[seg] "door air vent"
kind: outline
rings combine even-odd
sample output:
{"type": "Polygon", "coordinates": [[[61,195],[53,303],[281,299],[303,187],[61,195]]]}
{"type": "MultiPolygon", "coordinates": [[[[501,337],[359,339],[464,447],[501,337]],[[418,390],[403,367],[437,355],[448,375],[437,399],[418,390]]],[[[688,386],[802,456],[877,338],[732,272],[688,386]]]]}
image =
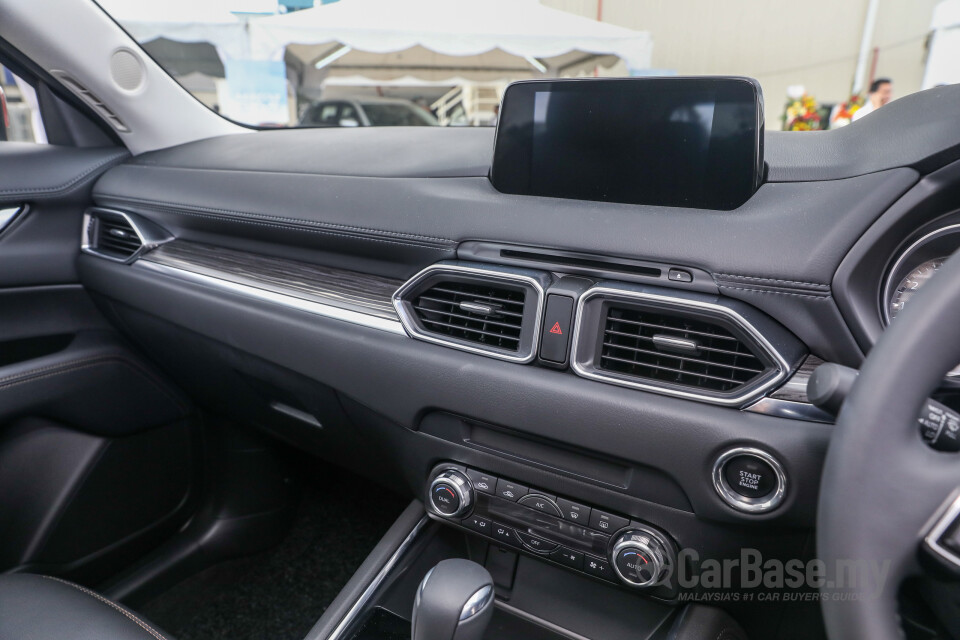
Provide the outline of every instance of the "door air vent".
{"type": "Polygon", "coordinates": [[[805,355],[804,347],[791,334],[755,309],[737,301],[689,293],[679,295],[664,289],[611,285],[594,287],[581,297],[578,308],[578,322],[574,337],[572,366],[579,375],[631,387],[721,404],[741,406],[782,382],[805,355]]]}
{"type": "Polygon", "coordinates": [[[150,222],[119,211],[97,208],[92,208],[87,211],[84,217],[83,237],[81,249],[86,253],[124,263],[132,262],[143,253],[172,238],[167,233],[150,222]]]}
{"type": "Polygon", "coordinates": [[[102,214],[96,217],[93,222],[96,226],[95,235],[96,248],[99,253],[120,259],[126,260],[135,255],[142,248],[143,243],[132,224],[126,219],[120,216],[114,216],[102,214]]]}
{"type": "Polygon", "coordinates": [[[539,330],[544,285],[548,282],[548,276],[540,272],[524,270],[511,270],[453,262],[438,264],[428,268],[406,283],[394,296],[394,303],[405,329],[411,336],[427,341],[507,360],[525,362],[534,358],[539,330]]]}

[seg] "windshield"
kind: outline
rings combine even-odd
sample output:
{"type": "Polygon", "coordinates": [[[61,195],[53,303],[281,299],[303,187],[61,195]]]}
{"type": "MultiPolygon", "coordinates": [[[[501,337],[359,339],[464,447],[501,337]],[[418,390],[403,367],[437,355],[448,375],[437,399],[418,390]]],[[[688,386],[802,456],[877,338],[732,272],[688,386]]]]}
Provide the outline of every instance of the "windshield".
{"type": "Polygon", "coordinates": [[[767,130],[813,131],[841,127],[866,116],[905,94],[960,81],[960,0],[811,0],[800,11],[794,3],[643,2],[636,0],[282,0],[97,0],[176,80],[202,102],[225,117],[249,125],[270,127],[493,126],[498,122],[500,102],[506,85],[518,80],[559,78],[736,75],[757,78],[763,90],[765,123],[767,130]]]}

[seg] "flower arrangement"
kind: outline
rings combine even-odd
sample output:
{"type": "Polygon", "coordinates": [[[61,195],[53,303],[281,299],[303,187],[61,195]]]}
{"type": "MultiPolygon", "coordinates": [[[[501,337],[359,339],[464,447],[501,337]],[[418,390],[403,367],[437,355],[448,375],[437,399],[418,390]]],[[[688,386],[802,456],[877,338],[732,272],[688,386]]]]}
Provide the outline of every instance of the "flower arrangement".
{"type": "Polygon", "coordinates": [[[782,119],[784,131],[810,131],[823,129],[823,118],[820,112],[820,108],[816,100],[811,95],[804,93],[800,96],[789,96],[782,119]]]}
{"type": "Polygon", "coordinates": [[[844,126],[851,122],[854,115],[865,103],[865,98],[859,95],[852,95],[849,100],[839,105],[835,108],[830,120],[830,124],[831,128],[836,128],[844,126]]]}

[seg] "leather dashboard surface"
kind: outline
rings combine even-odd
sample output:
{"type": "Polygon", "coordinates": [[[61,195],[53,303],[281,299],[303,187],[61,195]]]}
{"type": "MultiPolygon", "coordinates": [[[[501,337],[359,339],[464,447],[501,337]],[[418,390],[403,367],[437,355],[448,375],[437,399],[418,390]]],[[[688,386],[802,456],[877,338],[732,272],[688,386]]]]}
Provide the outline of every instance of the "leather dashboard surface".
{"type": "Polygon", "coordinates": [[[420,267],[446,257],[463,240],[488,240],[666,262],[701,268],[714,273],[787,284],[828,284],[845,252],[881,212],[917,180],[918,174],[910,169],[897,169],[848,179],[817,183],[767,183],[741,208],[730,212],[615,204],[500,194],[486,178],[373,178],[275,172],[265,165],[263,172],[123,164],[108,171],[94,187],[97,205],[138,213],[152,219],[182,239],[203,241],[207,233],[235,239],[262,240],[329,250],[408,254],[408,273],[381,275],[409,276],[420,267]]]}

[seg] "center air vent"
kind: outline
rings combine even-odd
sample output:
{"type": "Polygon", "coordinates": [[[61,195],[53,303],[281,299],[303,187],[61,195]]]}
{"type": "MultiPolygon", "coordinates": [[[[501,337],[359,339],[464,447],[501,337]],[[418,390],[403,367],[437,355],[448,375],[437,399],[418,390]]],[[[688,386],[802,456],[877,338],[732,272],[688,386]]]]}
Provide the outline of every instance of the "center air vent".
{"type": "Polygon", "coordinates": [[[394,303],[406,330],[415,338],[503,359],[524,362],[531,360],[535,354],[541,314],[543,291],[548,276],[539,272],[524,270],[507,270],[454,263],[440,263],[423,271],[408,282],[395,294],[394,303]]]}
{"type": "Polygon", "coordinates": [[[682,386],[721,392],[733,391],[749,383],[767,371],[765,364],[744,342],[722,326],[711,322],[651,310],[623,308],[611,304],[607,310],[600,361],[600,369],[638,378],[654,380],[682,386]]]}
{"type": "Polygon", "coordinates": [[[93,208],[87,211],[84,217],[82,248],[83,252],[120,262],[130,262],[147,250],[153,248],[170,239],[169,235],[150,222],[122,212],[107,209],[93,208]]]}
{"type": "Polygon", "coordinates": [[[679,296],[648,288],[624,287],[595,287],[581,298],[573,349],[573,369],[582,376],[671,395],[701,399],[719,404],[743,405],[785,380],[791,368],[805,355],[802,345],[784,329],[749,306],[733,301],[687,294],[679,296]]]}
{"type": "Polygon", "coordinates": [[[414,308],[421,323],[435,333],[514,352],[519,351],[526,294],[524,288],[514,288],[494,283],[481,284],[466,282],[444,281],[431,287],[416,299],[414,308]]]}

